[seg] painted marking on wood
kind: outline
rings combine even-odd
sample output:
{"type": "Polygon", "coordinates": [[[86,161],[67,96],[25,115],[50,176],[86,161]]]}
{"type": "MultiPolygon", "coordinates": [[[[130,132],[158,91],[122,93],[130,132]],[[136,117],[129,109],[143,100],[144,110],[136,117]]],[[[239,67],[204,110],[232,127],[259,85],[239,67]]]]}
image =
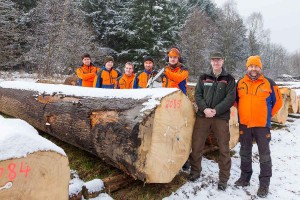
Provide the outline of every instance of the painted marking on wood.
{"type": "Polygon", "coordinates": [[[167,100],[165,108],[168,109],[180,109],[181,107],[181,100],[173,99],[171,100],[167,100]]]}

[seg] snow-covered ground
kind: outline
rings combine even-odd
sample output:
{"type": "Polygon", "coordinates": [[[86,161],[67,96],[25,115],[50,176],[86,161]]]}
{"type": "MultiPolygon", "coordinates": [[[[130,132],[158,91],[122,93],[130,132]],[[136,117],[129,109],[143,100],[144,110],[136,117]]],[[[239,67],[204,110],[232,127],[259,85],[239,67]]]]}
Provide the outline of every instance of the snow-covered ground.
{"type": "MultiPolygon", "coordinates": [[[[271,181],[269,194],[266,199],[295,200],[300,200],[300,119],[288,118],[293,121],[286,123],[286,127],[280,130],[275,130],[271,131],[272,139],[270,143],[273,168],[273,174],[271,181]]],[[[240,146],[239,143],[233,150],[237,152],[232,158],[231,176],[228,183],[228,187],[226,191],[217,191],[218,173],[218,166],[216,162],[210,160],[204,159],[202,163],[203,170],[202,175],[195,183],[188,182],[170,196],[163,200],[196,199],[202,200],[207,199],[220,199],[224,200],[243,199],[243,200],[250,199],[257,199],[256,193],[259,185],[258,177],[260,169],[259,167],[258,152],[257,145],[254,143],[253,150],[253,173],[250,186],[243,188],[236,188],[233,183],[239,178],[240,172],[239,165],[240,167],[240,159],[238,154],[240,146]]]]}

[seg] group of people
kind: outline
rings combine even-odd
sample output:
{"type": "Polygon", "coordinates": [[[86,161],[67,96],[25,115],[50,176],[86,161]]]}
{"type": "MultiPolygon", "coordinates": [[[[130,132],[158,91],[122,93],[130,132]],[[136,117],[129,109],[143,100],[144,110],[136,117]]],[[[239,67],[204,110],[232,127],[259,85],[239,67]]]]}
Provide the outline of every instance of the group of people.
{"type": "MultiPolygon", "coordinates": [[[[230,176],[231,162],[229,145],[230,135],[229,130],[230,108],[234,105],[238,107],[240,154],[241,161],[240,166],[241,171],[240,178],[233,183],[238,187],[244,187],[249,186],[252,173],[252,152],[253,140],[258,146],[260,167],[259,186],[257,193],[258,197],[266,197],[269,191],[270,179],[272,175],[272,166],[269,143],[271,139],[270,124],[271,117],[277,113],[282,105],[282,98],[279,89],[273,80],[264,76],[262,72],[262,64],[260,56],[251,56],[247,59],[246,66],[246,75],[236,82],[233,76],[227,72],[223,66],[224,62],[224,56],[219,52],[213,52],[210,57],[211,68],[208,73],[201,74],[197,83],[195,90],[195,99],[198,109],[192,137],[192,148],[189,160],[191,168],[188,178],[191,181],[195,181],[199,178],[202,169],[201,162],[206,139],[211,132],[217,139],[220,153],[219,160],[219,176],[218,189],[225,191],[230,176]]],[[[153,70],[154,61],[152,57],[148,56],[144,57],[144,70],[135,75],[133,72],[133,64],[129,62],[125,64],[125,73],[122,75],[113,68],[114,59],[110,56],[106,56],[103,68],[98,68],[92,65],[89,54],[84,54],[82,58],[83,65],[77,71],[77,75],[82,81],[82,86],[88,87],[130,89],[131,88],[146,88],[148,80],[156,73],[153,70]]],[[[162,79],[162,87],[179,88],[186,94],[186,88],[188,76],[188,70],[182,63],[182,59],[178,48],[172,48],[168,53],[166,59],[168,63],[165,69],[162,79]]]]}
{"type": "MultiPolygon", "coordinates": [[[[134,66],[132,62],[127,62],[124,67],[124,74],[122,74],[117,70],[113,68],[114,64],[114,58],[111,56],[106,56],[104,60],[104,64],[102,67],[98,67],[94,66],[91,62],[91,58],[89,54],[86,53],[82,55],[82,65],[75,71],[80,81],[79,85],[86,87],[90,87],[112,89],[131,89],[146,88],[150,78],[155,76],[157,72],[153,70],[154,64],[154,59],[150,56],[145,56],[143,60],[144,70],[134,74],[134,66]]],[[[181,58],[180,51],[176,48],[172,48],[167,54],[168,64],[164,69],[164,73],[161,78],[162,82],[162,87],[171,88],[177,87],[182,90],[182,92],[186,94],[186,88],[187,84],[188,72],[187,68],[180,62],[181,58]]]]}

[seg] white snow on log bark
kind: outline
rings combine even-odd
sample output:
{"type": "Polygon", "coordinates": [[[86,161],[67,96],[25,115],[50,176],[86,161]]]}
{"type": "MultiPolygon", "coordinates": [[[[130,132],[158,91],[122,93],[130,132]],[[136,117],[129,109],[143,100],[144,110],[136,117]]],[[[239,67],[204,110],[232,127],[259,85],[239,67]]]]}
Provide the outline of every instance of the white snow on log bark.
{"type": "Polygon", "coordinates": [[[70,96],[86,97],[105,98],[115,98],[138,99],[143,99],[145,98],[149,100],[142,105],[146,106],[140,111],[143,112],[146,110],[150,110],[154,108],[160,104],[161,98],[166,96],[180,89],[175,88],[162,88],[140,89],[112,89],[92,88],[76,86],[72,86],[59,84],[51,84],[37,83],[18,81],[5,81],[0,83],[0,87],[4,88],[8,88],[24,90],[36,91],[40,94],[48,95],[57,94],[62,94],[70,96]]]}

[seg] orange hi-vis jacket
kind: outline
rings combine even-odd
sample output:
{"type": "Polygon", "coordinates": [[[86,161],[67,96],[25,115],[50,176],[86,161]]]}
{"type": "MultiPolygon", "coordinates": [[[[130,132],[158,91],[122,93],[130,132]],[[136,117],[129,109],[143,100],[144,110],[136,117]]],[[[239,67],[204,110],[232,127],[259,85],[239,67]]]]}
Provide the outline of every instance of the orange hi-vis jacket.
{"type": "Polygon", "coordinates": [[[88,66],[87,65],[83,65],[77,69],[76,72],[77,76],[81,79],[81,86],[86,87],[93,87],[93,85],[94,79],[96,75],[97,69],[96,67],[92,65],[88,66]]]}
{"type": "Polygon", "coordinates": [[[112,68],[109,72],[104,65],[102,68],[97,70],[97,74],[94,79],[94,83],[93,86],[97,88],[102,88],[113,89],[115,85],[117,79],[121,74],[116,70],[112,68]]]}
{"type": "Polygon", "coordinates": [[[155,71],[151,71],[143,70],[145,71],[138,72],[135,77],[133,88],[146,88],[147,86],[147,84],[150,78],[155,75],[155,71]]]}
{"type": "Polygon", "coordinates": [[[132,89],[133,87],[133,86],[135,75],[133,74],[130,76],[126,76],[128,75],[124,74],[118,78],[115,85],[115,89],[132,89]]]}
{"type": "Polygon", "coordinates": [[[245,75],[243,78],[238,81],[236,91],[237,91],[236,100],[238,108],[239,123],[245,125],[249,128],[256,127],[270,127],[271,125],[270,121],[272,116],[273,116],[278,112],[282,105],[282,97],[277,85],[274,81],[261,75],[257,80],[251,80],[249,76],[245,75]]]}
{"type": "Polygon", "coordinates": [[[166,65],[165,74],[162,80],[162,87],[173,88],[177,88],[181,89],[184,94],[186,94],[186,88],[188,76],[188,71],[186,67],[179,63],[176,68],[172,69],[171,67],[167,66],[166,65]]]}

